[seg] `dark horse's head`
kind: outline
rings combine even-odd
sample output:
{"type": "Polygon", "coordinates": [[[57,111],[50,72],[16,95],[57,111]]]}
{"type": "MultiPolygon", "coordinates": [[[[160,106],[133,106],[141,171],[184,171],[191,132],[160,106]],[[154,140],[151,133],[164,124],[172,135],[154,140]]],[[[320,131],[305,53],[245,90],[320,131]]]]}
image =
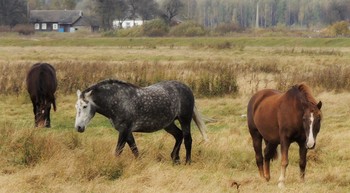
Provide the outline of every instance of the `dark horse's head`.
{"type": "Polygon", "coordinates": [[[322,108],[322,102],[320,101],[317,103],[315,99],[312,97],[310,89],[306,85],[302,84],[299,86],[299,90],[303,92],[306,100],[302,102],[304,107],[303,120],[303,125],[305,132],[306,138],[306,140],[305,144],[307,149],[312,149],[315,147],[316,143],[316,137],[320,130],[322,117],[321,106],[322,108]]]}
{"type": "Polygon", "coordinates": [[[51,103],[46,101],[44,101],[44,102],[36,104],[36,108],[37,110],[35,114],[35,126],[38,127],[50,127],[50,115],[51,103]]]}

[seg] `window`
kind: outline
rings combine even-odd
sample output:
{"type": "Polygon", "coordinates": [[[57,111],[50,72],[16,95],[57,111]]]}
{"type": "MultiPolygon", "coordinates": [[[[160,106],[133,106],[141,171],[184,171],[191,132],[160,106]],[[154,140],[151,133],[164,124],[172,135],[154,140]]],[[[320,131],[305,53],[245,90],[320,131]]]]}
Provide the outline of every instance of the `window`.
{"type": "Polygon", "coordinates": [[[39,30],[40,28],[40,24],[39,23],[35,23],[34,28],[35,30],[39,30]]]}
{"type": "Polygon", "coordinates": [[[58,25],[59,24],[55,23],[53,25],[53,30],[58,30],[58,25]]]}
{"type": "Polygon", "coordinates": [[[42,30],[46,30],[47,28],[47,24],[46,23],[42,23],[42,27],[41,25],[42,29],[42,30]]]}

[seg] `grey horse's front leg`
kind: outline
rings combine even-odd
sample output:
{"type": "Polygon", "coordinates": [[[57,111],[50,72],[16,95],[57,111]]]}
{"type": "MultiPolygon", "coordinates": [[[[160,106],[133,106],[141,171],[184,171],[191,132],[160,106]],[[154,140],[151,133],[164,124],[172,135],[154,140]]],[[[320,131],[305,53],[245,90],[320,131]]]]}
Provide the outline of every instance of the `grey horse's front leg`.
{"type": "Polygon", "coordinates": [[[124,148],[126,141],[127,143],[128,133],[126,129],[120,129],[119,131],[119,135],[115,151],[115,155],[118,156],[123,152],[123,148],[124,148]]]}
{"type": "Polygon", "coordinates": [[[128,135],[127,140],[127,142],[132,152],[137,159],[139,156],[139,152],[134,139],[132,132],[131,131],[128,135]]]}

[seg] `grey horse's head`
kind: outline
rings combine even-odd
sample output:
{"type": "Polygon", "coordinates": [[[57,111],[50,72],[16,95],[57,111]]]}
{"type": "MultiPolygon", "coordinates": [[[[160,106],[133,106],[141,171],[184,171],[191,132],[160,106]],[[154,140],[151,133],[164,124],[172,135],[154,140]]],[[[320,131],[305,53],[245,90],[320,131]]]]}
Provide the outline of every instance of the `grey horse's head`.
{"type": "Polygon", "coordinates": [[[76,104],[76,112],[75,127],[78,132],[84,132],[86,127],[90,121],[94,116],[96,112],[94,103],[91,96],[92,90],[88,92],[84,93],[83,93],[79,90],[77,90],[77,96],[78,98],[76,104]]]}

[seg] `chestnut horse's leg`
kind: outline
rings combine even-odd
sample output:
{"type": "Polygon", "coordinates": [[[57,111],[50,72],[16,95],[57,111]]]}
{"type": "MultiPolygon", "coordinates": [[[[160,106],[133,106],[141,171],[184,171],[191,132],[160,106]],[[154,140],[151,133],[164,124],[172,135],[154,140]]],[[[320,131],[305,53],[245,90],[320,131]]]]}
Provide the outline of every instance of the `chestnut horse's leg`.
{"type": "Polygon", "coordinates": [[[249,127],[249,131],[251,135],[253,141],[253,145],[255,153],[256,163],[258,167],[260,176],[263,178],[264,178],[263,163],[262,146],[262,137],[261,135],[256,128],[249,127]]]}
{"type": "Polygon", "coordinates": [[[300,174],[301,180],[304,181],[305,173],[306,163],[307,163],[306,159],[307,153],[307,149],[305,145],[305,143],[303,140],[302,142],[298,142],[299,147],[299,151],[300,161],[299,159],[300,174]]]}
{"type": "Polygon", "coordinates": [[[288,156],[288,152],[290,144],[290,142],[287,138],[283,137],[285,138],[281,138],[281,171],[279,179],[278,187],[280,188],[284,188],[285,185],[284,184],[286,172],[286,169],[289,163],[288,156]]]}
{"type": "Polygon", "coordinates": [[[278,145],[279,144],[272,144],[266,141],[265,140],[266,146],[264,152],[264,176],[268,182],[270,179],[270,160],[274,158],[276,155],[277,154],[276,149],[278,145]]]}
{"type": "Polygon", "coordinates": [[[171,154],[171,158],[172,158],[174,164],[179,164],[180,162],[180,160],[179,153],[183,138],[183,134],[181,130],[173,123],[171,124],[164,129],[174,137],[176,141],[172,152],[171,154]]]}

